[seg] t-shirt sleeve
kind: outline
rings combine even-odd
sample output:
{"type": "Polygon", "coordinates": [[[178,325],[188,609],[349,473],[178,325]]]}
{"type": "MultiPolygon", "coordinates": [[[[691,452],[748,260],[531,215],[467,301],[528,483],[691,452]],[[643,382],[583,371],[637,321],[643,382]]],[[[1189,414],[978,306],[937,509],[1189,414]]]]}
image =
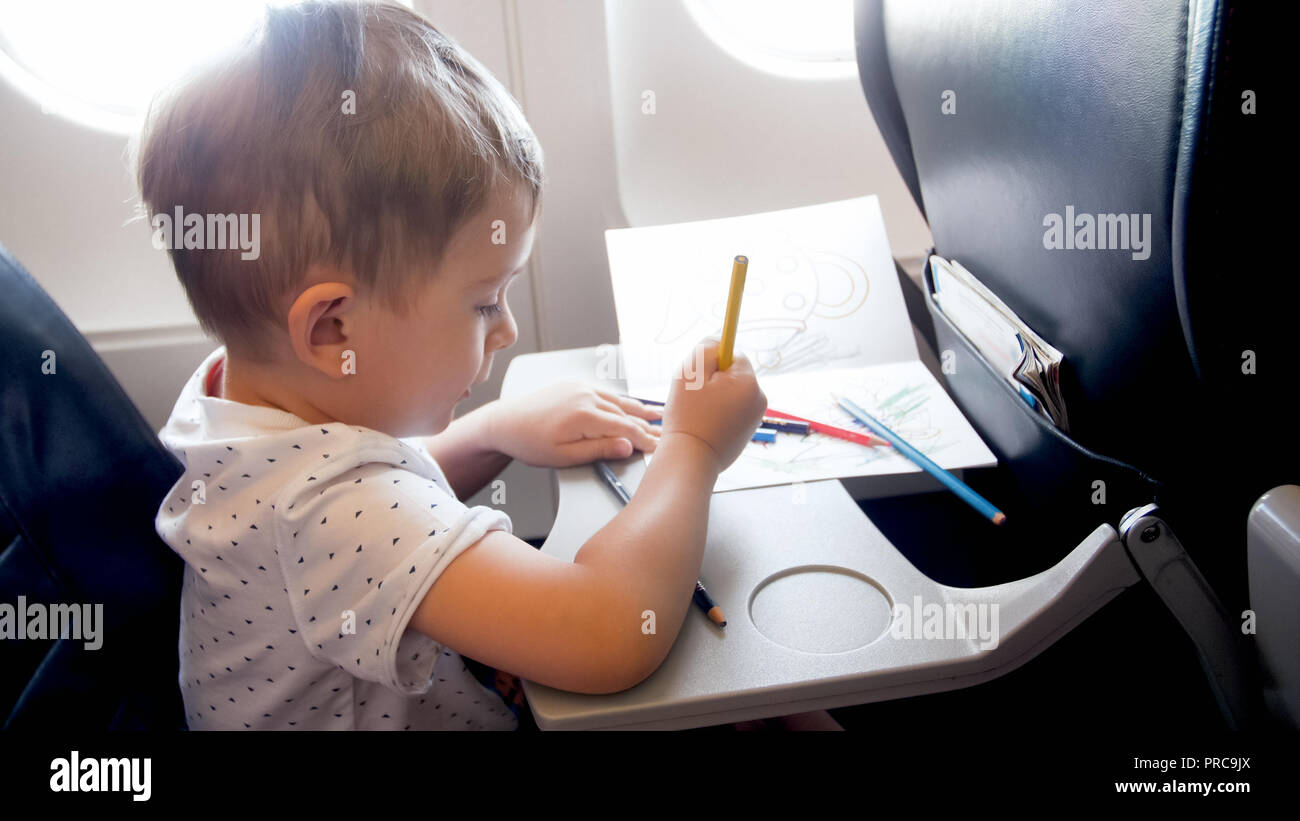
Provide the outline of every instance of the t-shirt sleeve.
{"type": "Polygon", "coordinates": [[[358,678],[375,681],[402,695],[425,693],[430,687],[435,663],[442,654],[442,645],[406,625],[441,572],[462,552],[492,530],[512,531],[507,514],[486,506],[466,507],[437,481],[393,464],[369,461],[330,476],[312,476],[286,489],[276,502],[277,553],[300,634],[315,658],[333,663],[358,678]]]}

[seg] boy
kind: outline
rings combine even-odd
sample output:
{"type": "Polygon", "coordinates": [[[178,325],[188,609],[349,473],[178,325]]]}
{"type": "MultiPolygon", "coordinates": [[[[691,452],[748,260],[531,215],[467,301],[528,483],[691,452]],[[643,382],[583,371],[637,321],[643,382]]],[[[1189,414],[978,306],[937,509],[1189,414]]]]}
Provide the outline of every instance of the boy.
{"type": "Polygon", "coordinates": [[[187,562],[181,617],[181,679],[188,724],[195,729],[514,729],[516,708],[473,675],[458,653],[512,674],[572,692],[610,693],[634,686],[661,664],[686,616],[701,563],[711,486],[755,431],[767,404],[745,357],[719,373],[715,339],[701,343],[691,386],[678,374],[657,432],[652,411],[634,400],[576,385],[560,385],[516,402],[496,401],[453,421],[454,406],[489,376],[493,355],[517,339],[505,292],[530,253],[543,178],[541,151],[512,98],[482,66],[416,14],[395,5],[311,4],[270,11],[260,32],[154,106],[137,149],[140,192],[157,232],[175,212],[171,258],[201,325],[223,342],[188,381],[161,436],[186,470],[159,508],[156,530],[187,562]],[[633,501],[583,547],[572,563],[550,558],[513,536],[503,512],[461,504],[515,458],[542,467],[629,457],[635,449],[657,452],[633,501]],[[223,215],[257,216],[257,251],[211,241],[223,215]],[[655,610],[659,632],[644,636],[640,613],[655,610]]]}

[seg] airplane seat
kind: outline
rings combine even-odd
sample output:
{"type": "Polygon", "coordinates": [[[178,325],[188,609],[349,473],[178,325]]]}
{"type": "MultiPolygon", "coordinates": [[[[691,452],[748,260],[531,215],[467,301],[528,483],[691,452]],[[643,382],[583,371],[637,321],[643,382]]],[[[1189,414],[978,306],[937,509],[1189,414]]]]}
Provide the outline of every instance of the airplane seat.
{"type": "Polygon", "coordinates": [[[1248,556],[1251,606],[1260,625],[1283,625],[1291,628],[1279,630],[1261,629],[1258,634],[1264,704],[1292,730],[1300,730],[1300,600],[1296,594],[1300,589],[1300,485],[1291,484],[1275,488],[1262,496],[1251,511],[1248,529],[1248,556]]]}
{"type": "Polygon", "coordinates": [[[178,631],[183,562],[154,532],[154,519],[158,505],[182,471],[90,345],[7,249],[0,245],[0,378],[0,537],[0,603],[15,608],[0,649],[0,667],[5,670],[0,701],[4,730],[186,730],[179,684],[178,631]]]}
{"type": "MultiPolygon", "coordinates": [[[[1300,619],[1259,624],[1260,642],[1243,636],[1243,611],[1295,612],[1300,573],[1274,576],[1272,587],[1247,583],[1247,518],[1260,497],[1296,480],[1300,442],[1288,399],[1291,352],[1283,345],[1297,277],[1262,254],[1259,239],[1286,236],[1268,228],[1280,215],[1270,206],[1268,173],[1243,173],[1243,157],[1258,169],[1285,165],[1268,154],[1254,107],[1264,22],[1258,6],[1227,0],[1152,3],[989,0],[856,0],[855,21],[859,74],[866,101],[904,181],[932,231],[935,255],[960,262],[1064,356],[1063,389],[1069,429],[1062,431],[1027,405],[931,301],[928,262],[921,287],[902,276],[913,320],[940,356],[949,352],[953,368],[942,377],[957,403],[998,457],[1008,496],[990,498],[1034,517],[1040,527],[1032,549],[1021,554],[1034,571],[1056,561],[1098,523],[1117,526],[1136,565],[1196,645],[1206,677],[1233,678],[1234,659],[1248,659],[1239,688],[1255,691],[1254,650],[1299,656],[1300,619]],[[1157,560],[1139,546],[1150,540],[1163,551],[1157,560]]],[[[1300,692],[1300,670],[1288,685],[1300,692]]],[[[1297,567],[1275,558],[1263,565],[1297,567]]],[[[1250,708],[1235,704],[1243,723],[1250,708]]]]}

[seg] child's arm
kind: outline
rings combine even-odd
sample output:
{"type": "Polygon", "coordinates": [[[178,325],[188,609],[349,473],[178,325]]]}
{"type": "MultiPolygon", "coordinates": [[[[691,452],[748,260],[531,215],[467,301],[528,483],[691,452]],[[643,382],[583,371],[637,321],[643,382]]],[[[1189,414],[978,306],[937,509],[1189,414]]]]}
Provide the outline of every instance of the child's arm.
{"type": "Polygon", "coordinates": [[[474,495],[508,466],[513,458],[493,447],[488,432],[488,418],[495,403],[489,403],[461,417],[454,419],[443,432],[423,440],[426,449],[442,470],[458,499],[464,500],[474,495]]]}
{"type": "Polygon", "coordinates": [[[652,461],[631,502],[583,546],[572,563],[545,555],[505,531],[493,531],[458,556],[438,577],[410,621],[410,626],[455,650],[490,665],[555,688],[588,693],[609,693],[632,687],[654,671],[668,653],[688,612],[705,545],[709,502],[718,473],[735,459],[757,427],[767,404],[747,360],[741,356],[727,372],[716,372],[716,345],[706,351],[699,390],[687,390],[679,377],[665,409],[664,431],[652,461]],[[642,630],[653,617],[655,633],[642,630]]]}
{"type": "Polygon", "coordinates": [[[710,496],[717,476],[716,457],[707,444],[681,433],[665,436],[631,503],[583,546],[572,562],[546,555],[505,531],[492,531],[454,560],[435,582],[411,620],[411,627],[481,662],[559,689],[591,693],[612,693],[632,686],[657,668],[674,641],[688,608],[702,559],[710,496]],[[645,610],[653,611],[656,633],[646,634],[642,629],[645,610]]]}

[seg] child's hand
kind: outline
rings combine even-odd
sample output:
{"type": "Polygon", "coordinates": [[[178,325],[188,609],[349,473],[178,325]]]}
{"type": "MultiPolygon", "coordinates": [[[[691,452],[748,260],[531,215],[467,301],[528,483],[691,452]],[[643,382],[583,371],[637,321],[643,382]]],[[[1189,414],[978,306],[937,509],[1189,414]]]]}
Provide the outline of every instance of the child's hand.
{"type": "Polygon", "coordinates": [[[622,459],[631,456],[635,449],[653,453],[659,440],[660,430],[645,420],[660,418],[659,408],[645,405],[634,399],[574,382],[558,384],[528,395],[499,400],[493,407],[489,434],[493,447],[522,462],[537,467],[566,467],[593,462],[598,459],[622,459]]]}
{"type": "Polygon", "coordinates": [[[746,356],[736,352],[730,369],[718,371],[719,338],[707,337],[696,346],[689,358],[679,367],[670,390],[662,426],[664,434],[688,433],[709,445],[717,456],[717,468],[720,473],[737,459],[758,427],[767,408],[767,398],[758,385],[752,365],[746,356]]]}

